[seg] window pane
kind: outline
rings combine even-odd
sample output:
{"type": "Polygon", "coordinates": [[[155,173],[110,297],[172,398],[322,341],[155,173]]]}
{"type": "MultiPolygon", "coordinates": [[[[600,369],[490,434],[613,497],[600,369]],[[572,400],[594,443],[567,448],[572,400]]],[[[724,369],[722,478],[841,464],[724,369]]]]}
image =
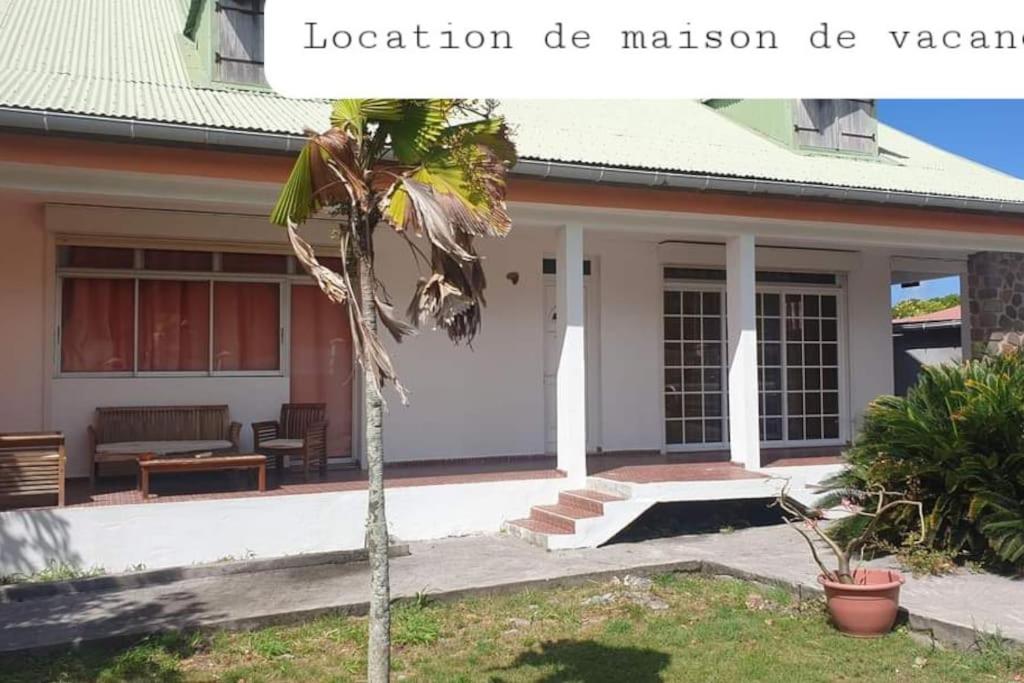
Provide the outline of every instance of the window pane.
{"type": "Polygon", "coordinates": [[[682,421],[670,421],[666,423],[666,444],[680,444],[683,442],[682,425],[682,421]]]}
{"type": "Polygon", "coordinates": [[[675,366],[677,367],[681,365],[681,349],[679,343],[665,343],[664,348],[665,366],[675,366]]]}
{"type": "Polygon", "coordinates": [[[703,364],[709,366],[721,366],[722,362],[722,349],[721,344],[717,343],[712,344],[705,344],[703,348],[703,364]]]}
{"type": "Polygon", "coordinates": [[[723,441],[723,433],[721,420],[710,420],[704,422],[704,435],[706,443],[715,443],[723,441]]]}
{"type": "Polygon", "coordinates": [[[721,294],[716,292],[703,293],[703,314],[707,316],[718,316],[721,312],[721,294]]]}
{"type": "Polygon", "coordinates": [[[677,369],[667,369],[664,371],[665,381],[665,391],[670,392],[680,392],[682,389],[681,385],[682,381],[681,371],[677,369]]]}
{"type": "Polygon", "coordinates": [[[706,369],[703,371],[704,383],[704,387],[706,391],[719,391],[723,389],[722,372],[720,369],[706,369]]]}
{"type": "Polygon", "coordinates": [[[664,293],[664,313],[670,315],[678,315],[681,311],[680,296],[678,292],[672,292],[668,291],[664,293]]]}
{"type": "Polygon", "coordinates": [[[782,426],[782,418],[769,418],[764,421],[764,432],[765,430],[764,440],[769,441],[779,441],[783,439],[782,426]]]}
{"type": "Polygon", "coordinates": [[[790,343],[786,345],[787,347],[787,364],[791,366],[799,366],[803,364],[802,347],[800,343],[790,343]]]}
{"type": "Polygon", "coordinates": [[[679,340],[681,337],[680,318],[666,317],[664,321],[664,332],[666,340],[679,340]]]}
{"type": "Polygon", "coordinates": [[[691,392],[699,392],[701,389],[701,371],[698,369],[683,369],[684,379],[684,391],[691,392]]]}
{"type": "Polygon", "coordinates": [[[721,319],[716,317],[717,318],[705,318],[703,321],[703,334],[705,340],[721,340],[721,319]]]}
{"type": "Polygon", "coordinates": [[[279,340],[280,321],[279,286],[273,283],[216,282],[214,286],[214,371],[267,371],[280,369],[279,340]]]}
{"type": "Polygon", "coordinates": [[[701,394],[693,394],[684,396],[685,416],[691,418],[703,416],[703,402],[701,394]]]}
{"type": "Polygon", "coordinates": [[[203,281],[139,280],[139,359],[138,370],[143,371],[207,371],[209,363],[209,282],[203,281]]]}
{"type": "Polygon", "coordinates": [[[700,315],[700,292],[685,292],[682,296],[682,309],[684,314],[689,315],[700,315]]]}
{"type": "Polygon", "coordinates": [[[704,415],[710,417],[718,417],[722,416],[722,399],[721,394],[707,394],[704,399],[704,415]]]}
{"type": "Polygon", "coordinates": [[[685,441],[688,443],[700,443],[704,441],[702,430],[703,423],[699,420],[687,420],[685,423],[685,441]]]}
{"type": "Polygon", "coordinates": [[[819,297],[812,295],[804,295],[803,300],[804,309],[803,314],[808,317],[818,317],[820,312],[819,301],[819,297]]]}
{"type": "Polygon", "coordinates": [[[837,340],[838,336],[837,324],[837,320],[823,320],[821,323],[821,337],[823,341],[829,341],[833,342],[837,340]]]}
{"type": "Polygon", "coordinates": [[[824,317],[833,318],[837,317],[837,298],[834,296],[821,296],[821,315],[824,317]]]}
{"type": "Polygon", "coordinates": [[[283,274],[287,272],[288,263],[286,257],[282,255],[266,254],[250,254],[225,252],[221,256],[221,268],[222,272],[243,273],[260,273],[283,274]]]}
{"type": "Polygon", "coordinates": [[[803,397],[803,393],[789,393],[787,396],[787,410],[789,415],[798,416],[804,414],[803,397]]]}
{"type": "Polygon", "coordinates": [[[681,395],[675,394],[669,394],[665,396],[665,412],[666,418],[682,418],[682,399],[681,395]]]}
{"type": "Polygon", "coordinates": [[[804,364],[808,366],[816,366],[821,365],[821,351],[820,346],[816,343],[811,343],[809,344],[804,344],[804,364]]]}
{"type": "Polygon", "coordinates": [[[213,254],[209,252],[202,252],[167,250],[145,250],[144,255],[145,268],[152,270],[187,271],[197,271],[208,272],[213,270],[213,254]]]}
{"type": "Polygon", "coordinates": [[[62,286],[61,321],[61,371],[66,372],[117,372],[132,371],[134,363],[133,352],[134,281],[129,279],[90,279],[64,278],[62,286]]]}
{"type": "Polygon", "coordinates": [[[836,344],[823,344],[822,349],[822,364],[826,366],[834,366],[838,365],[838,348],[836,344]]]}
{"type": "MultiPolygon", "coordinates": [[[[687,317],[682,319],[684,339],[688,341],[699,341],[701,337],[701,330],[700,319],[695,317],[687,317]]],[[[666,319],[666,325],[667,323],[668,319],[666,319]]]]}
{"type": "Polygon", "coordinates": [[[130,269],[134,268],[134,250],[125,248],[66,246],[59,249],[59,260],[61,267],[72,268],[93,268],[130,269]]]}

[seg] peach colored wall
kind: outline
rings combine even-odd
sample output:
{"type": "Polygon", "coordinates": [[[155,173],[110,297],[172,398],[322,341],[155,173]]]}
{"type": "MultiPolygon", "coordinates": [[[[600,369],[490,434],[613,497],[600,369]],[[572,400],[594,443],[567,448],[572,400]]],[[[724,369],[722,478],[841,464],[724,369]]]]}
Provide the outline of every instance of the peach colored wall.
{"type": "Polygon", "coordinates": [[[44,356],[45,236],[42,203],[0,194],[0,308],[0,421],[0,431],[38,430],[44,427],[43,394],[45,370],[44,356]]]}
{"type": "MultiPolygon", "coordinates": [[[[771,197],[748,196],[740,194],[657,189],[517,177],[509,185],[509,201],[547,204],[832,222],[1008,235],[1024,235],[1024,218],[951,211],[771,197]]],[[[177,147],[0,133],[0,161],[69,166],[88,168],[271,182],[284,182],[295,156],[233,152],[177,147]]]]}

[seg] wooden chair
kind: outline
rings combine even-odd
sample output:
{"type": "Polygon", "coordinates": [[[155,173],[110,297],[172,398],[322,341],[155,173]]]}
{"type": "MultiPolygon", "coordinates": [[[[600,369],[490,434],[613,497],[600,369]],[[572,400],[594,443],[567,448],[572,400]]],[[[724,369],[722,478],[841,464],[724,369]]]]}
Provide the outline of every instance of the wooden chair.
{"type": "Polygon", "coordinates": [[[66,461],[63,435],[59,432],[49,433],[18,433],[0,434],[0,507],[30,501],[45,496],[55,496],[57,505],[62,507],[65,502],[65,473],[66,461]]]}
{"type": "Polygon", "coordinates": [[[326,434],[327,430],[326,407],[325,403],[291,403],[282,405],[279,421],[253,422],[254,450],[273,459],[279,474],[283,471],[284,456],[301,457],[304,477],[308,482],[311,465],[317,465],[322,476],[326,474],[327,462],[326,434]]]}

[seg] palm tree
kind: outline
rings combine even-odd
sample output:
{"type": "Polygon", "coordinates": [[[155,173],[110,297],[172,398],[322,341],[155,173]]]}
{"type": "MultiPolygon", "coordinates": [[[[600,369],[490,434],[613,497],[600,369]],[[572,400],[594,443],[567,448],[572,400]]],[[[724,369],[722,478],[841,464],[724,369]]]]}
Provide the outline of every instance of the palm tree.
{"type": "Polygon", "coordinates": [[[494,103],[465,100],[348,99],[334,102],[328,131],[312,134],[300,153],[270,218],[285,228],[298,259],[331,301],[345,306],[353,333],[353,347],[364,374],[365,460],[368,471],[367,546],[371,571],[368,664],[368,679],[375,683],[388,681],[390,666],[390,596],[388,570],[388,533],[385,510],[382,440],[383,389],[390,384],[406,404],[408,396],[378,335],[378,320],[398,342],[428,321],[445,330],[454,343],[469,343],[479,330],[486,283],[480,259],[474,247],[474,238],[506,236],[511,226],[504,202],[508,170],[516,155],[503,118],[494,115],[494,103]],[[421,275],[403,320],[398,316],[375,270],[375,234],[380,225],[409,245],[412,260],[421,275]],[[343,266],[338,273],[319,263],[312,247],[298,232],[302,222],[320,211],[338,218],[337,243],[343,266]]]}

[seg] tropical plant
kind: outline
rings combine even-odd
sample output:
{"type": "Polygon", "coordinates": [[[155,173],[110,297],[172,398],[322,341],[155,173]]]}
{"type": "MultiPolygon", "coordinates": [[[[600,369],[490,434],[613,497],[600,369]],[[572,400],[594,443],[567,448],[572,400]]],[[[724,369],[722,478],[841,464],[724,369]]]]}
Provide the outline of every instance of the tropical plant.
{"type": "Polygon", "coordinates": [[[856,530],[841,539],[834,538],[821,524],[823,516],[821,509],[806,510],[788,497],[789,485],[786,481],[773,504],[781,509],[784,523],[799,534],[807,543],[814,561],[819,568],[823,577],[834,583],[855,584],[855,576],[852,564],[858,553],[862,555],[879,542],[876,530],[883,527],[890,515],[896,512],[909,510],[916,514],[918,521],[918,543],[925,537],[925,523],[922,503],[908,499],[902,494],[888,491],[883,488],[858,492],[858,499],[870,505],[866,507],[847,498],[842,501],[843,506],[851,515],[846,519],[854,521],[847,528],[856,530]],[[831,552],[835,559],[836,569],[830,569],[823,560],[819,552],[819,545],[831,552]]]}
{"type": "MultiPolygon", "coordinates": [[[[879,488],[902,491],[924,505],[927,519],[926,547],[950,552],[961,558],[984,561],[1024,569],[1024,350],[997,356],[990,356],[955,365],[925,366],[905,397],[882,396],[869,406],[861,433],[847,453],[847,468],[825,483],[829,493],[819,504],[828,507],[844,500],[860,501],[863,492],[879,488]]],[[[913,533],[914,521],[908,511],[894,515],[875,531],[885,541],[899,547],[913,533]]],[[[855,533],[859,522],[855,517],[834,527],[836,535],[855,533]]]]}
{"type": "Polygon", "coordinates": [[[480,258],[474,247],[475,237],[504,237],[512,227],[504,204],[507,172],[516,154],[503,118],[494,115],[494,103],[463,100],[348,99],[334,102],[328,131],[312,135],[298,157],[270,218],[286,229],[296,257],[330,300],[345,307],[353,334],[353,345],[364,377],[365,457],[368,473],[367,545],[371,568],[368,673],[371,682],[388,681],[390,666],[390,597],[387,554],[388,536],[384,499],[382,435],[383,389],[390,384],[405,403],[408,395],[378,334],[378,320],[398,343],[428,320],[457,343],[470,342],[479,331],[486,283],[480,258]],[[404,319],[396,311],[375,267],[377,227],[407,243],[412,262],[421,274],[404,319]],[[300,224],[319,212],[335,217],[338,223],[335,235],[342,266],[337,273],[319,262],[312,246],[300,234],[300,224]]]}
{"type": "Polygon", "coordinates": [[[907,299],[899,302],[892,307],[891,315],[894,320],[936,312],[950,308],[960,303],[960,298],[958,294],[951,294],[943,296],[926,299],[907,299]]]}

